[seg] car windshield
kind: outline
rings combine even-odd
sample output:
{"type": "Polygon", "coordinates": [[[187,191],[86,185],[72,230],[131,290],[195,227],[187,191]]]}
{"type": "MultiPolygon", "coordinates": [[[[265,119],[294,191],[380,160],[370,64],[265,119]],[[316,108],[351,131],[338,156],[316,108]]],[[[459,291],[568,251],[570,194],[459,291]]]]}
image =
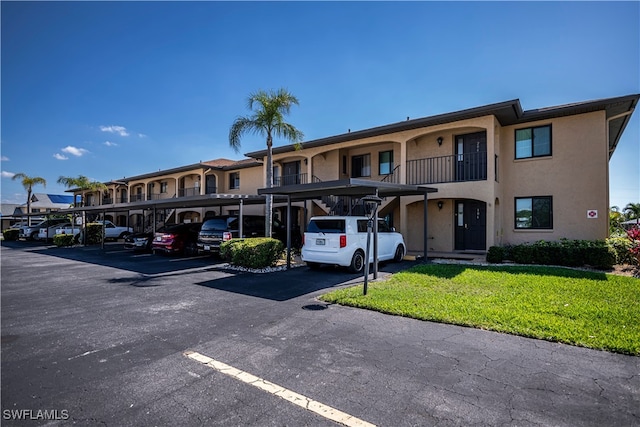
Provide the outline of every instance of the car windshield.
{"type": "Polygon", "coordinates": [[[227,220],[224,218],[220,218],[216,219],[212,219],[205,221],[202,227],[203,232],[204,231],[226,231],[228,227],[227,226],[227,220]]]}
{"type": "Polygon", "coordinates": [[[335,219],[324,219],[322,220],[311,220],[308,227],[307,231],[314,233],[345,233],[345,220],[335,219]]]}

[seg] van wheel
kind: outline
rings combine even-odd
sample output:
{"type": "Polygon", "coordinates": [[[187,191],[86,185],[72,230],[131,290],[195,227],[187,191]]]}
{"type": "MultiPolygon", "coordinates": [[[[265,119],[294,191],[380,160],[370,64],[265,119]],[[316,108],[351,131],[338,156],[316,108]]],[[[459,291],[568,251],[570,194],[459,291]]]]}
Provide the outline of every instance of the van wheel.
{"type": "Polygon", "coordinates": [[[404,258],[404,248],[402,245],[398,245],[398,246],[396,249],[394,257],[394,262],[401,262],[404,258]]]}
{"type": "Polygon", "coordinates": [[[364,265],[364,254],[361,250],[357,250],[354,254],[351,263],[349,267],[349,271],[353,273],[358,273],[362,272],[364,265]]]}

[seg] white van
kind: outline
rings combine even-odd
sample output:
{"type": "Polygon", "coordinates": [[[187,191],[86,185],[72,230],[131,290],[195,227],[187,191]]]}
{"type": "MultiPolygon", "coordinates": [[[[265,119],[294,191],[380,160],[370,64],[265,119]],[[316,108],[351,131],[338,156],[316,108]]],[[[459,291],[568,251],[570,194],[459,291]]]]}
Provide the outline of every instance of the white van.
{"type": "MultiPolygon", "coordinates": [[[[304,235],[301,257],[310,268],[315,268],[322,264],[328,264],[348,267],[351,272],[360,273],[364,267],[368,218],[363,216],[319,216],[311,218],[307,230],[304,235]]],[[[378,261],[393,260],[397,262],[402,261],[406,252],[406,247],[402,235],[389,226],[384,220],[378,219],[378,261]]],[[[371,240],[369,263],[373,263],[373,233],[371,240]]]]}

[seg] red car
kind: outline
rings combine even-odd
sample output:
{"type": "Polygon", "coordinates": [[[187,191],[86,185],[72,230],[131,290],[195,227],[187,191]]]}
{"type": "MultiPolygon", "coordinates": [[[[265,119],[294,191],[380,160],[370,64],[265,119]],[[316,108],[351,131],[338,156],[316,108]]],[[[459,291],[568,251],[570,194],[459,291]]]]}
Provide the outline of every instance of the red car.
{"type": "Polygon", "coordinates": [[[181,254],[189,256],[197,255],[197,244],[198,236],[202,223],[179,223],[181,224],[168,225],[155,233],[151,247],[153,253],[176,254],[181,254]]]}

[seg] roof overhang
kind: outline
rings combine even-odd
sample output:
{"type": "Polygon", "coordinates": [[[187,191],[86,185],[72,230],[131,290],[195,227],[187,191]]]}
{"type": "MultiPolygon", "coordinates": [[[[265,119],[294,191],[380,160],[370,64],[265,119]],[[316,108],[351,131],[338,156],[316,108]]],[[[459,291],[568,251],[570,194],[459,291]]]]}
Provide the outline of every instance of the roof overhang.
{"type": "Polygon", "coordinates": [[[400,196],[421,195],[425,196],[429,193],[434,193],[439,191],[435,188],[423,186],[400,184],[362,179],[352,178],[338,180],[305,184],[289,185],[280,187],[266,188],[258,189],[258,195],[265,195],[269,194],[289,197],[291,201],[297,201],[315,199],[325,196],[351,196],[360,197],[370,195],[377,195],[380,197],[389,197],[400,196]]]}
{"type": "MultiPolygon", "coordinates": [[[[259,195],[231,194],[209,194],[207,195],[202,195],[156,200],[151,200],[127,203],[79,207],[61,210],[57,212],[64,213],[89,212],[107,212],[154,209],[171,209],[198,208],[219,206],[264,204],[267,196],[259,195]]],[[[279,199],[276,201],[287,201],[284,199],[279,199]]]]}
{"type": "MultiPolygon", "coordinates": [[[[530,122],[605,110],[608,123],[609,151],[611,157],[638,102],[640,94],[619,97],[588,101],[523,111],[518,99],[432,116],[420,118],[319,139],[301,143],[272,148],[272,154],[281,154],[307,148],[319,147],[333,144],[426,127],[491,115],[495,116],[499,123],[503,126],[516,125],[530,122]]],[[[267,150],[254,151],[244,155],[256,159],[263,159],[267,154],[267,150]]]]}

